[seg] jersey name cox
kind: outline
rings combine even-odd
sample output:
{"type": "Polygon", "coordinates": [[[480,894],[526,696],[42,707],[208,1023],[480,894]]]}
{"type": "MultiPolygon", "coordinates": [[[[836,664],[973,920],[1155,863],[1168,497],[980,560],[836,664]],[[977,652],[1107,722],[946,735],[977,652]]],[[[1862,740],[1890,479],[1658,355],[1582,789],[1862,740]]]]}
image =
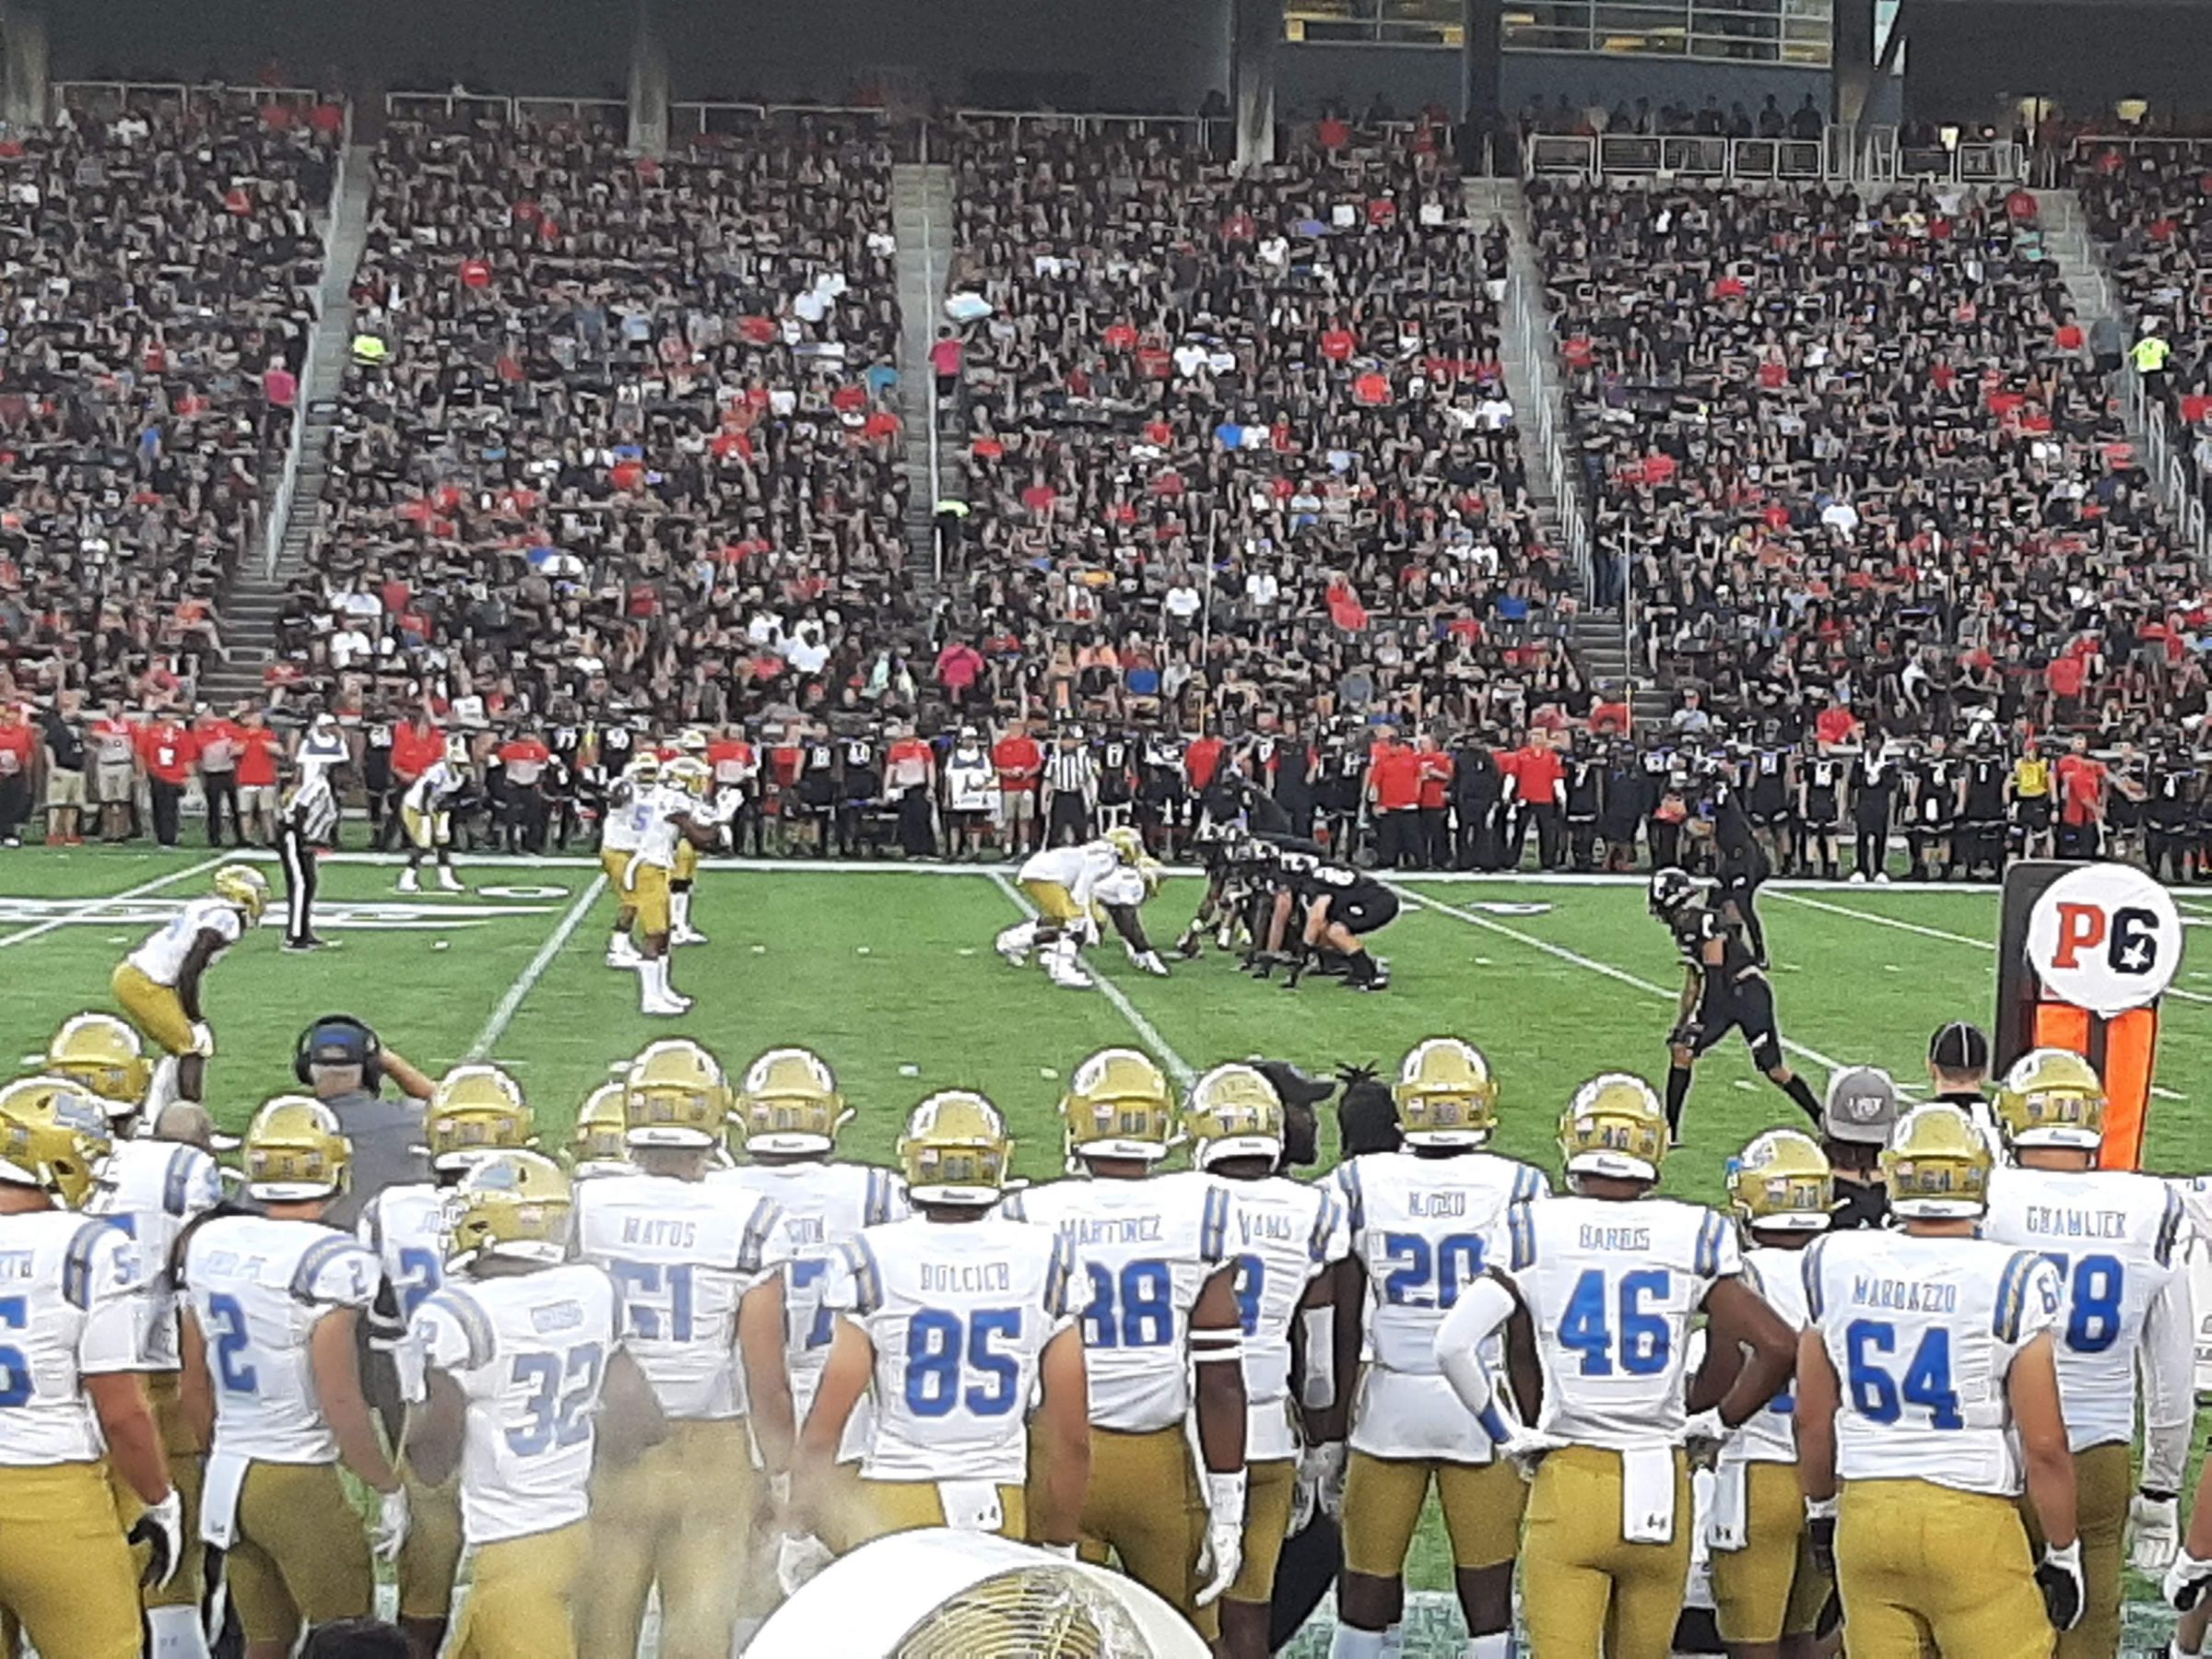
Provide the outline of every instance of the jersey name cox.
{"type": "Polygon", "coordinates": [[[1932,1284],[1860,1275],[1853,1276],[1850,1299],[1854,1305],[1901,1312],[1940,1313],[1955,1313],[1958,1308],[1958,1286],[1947,1283],[1932,1284]]]}
{"type": "Polygon", "coordinates": [[[2121,1210],[2085,1210],[2029,1204],[2023,1210],[2023,1224],[2029,1231],[2060,1238],[2124,1240],[2129,1236],[2128,1213],[2121,1210]]]}

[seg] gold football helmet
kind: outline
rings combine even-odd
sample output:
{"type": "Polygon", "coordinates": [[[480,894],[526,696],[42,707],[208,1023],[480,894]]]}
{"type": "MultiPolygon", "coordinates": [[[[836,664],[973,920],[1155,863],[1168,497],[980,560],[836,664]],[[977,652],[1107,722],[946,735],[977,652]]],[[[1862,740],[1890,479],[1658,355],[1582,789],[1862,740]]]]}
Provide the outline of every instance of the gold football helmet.
{"type": "Polygon", "coordinates": [[[1175,1108],[1170,1084],[1158,1065],[1141,1052],[1125,1048],[1108,1048],[1092,1054],[1077,1068],[1060,1105],[1069,1156],[1133,1159],[1157,1163],[1168,1156],[1176,1137],[1175,1108]]]}
{"type": "Polygon", "coordinates": [[[48,1075],[18,1079],[0,1089],[0,1182],[39,1187],[70,1208],[78,1207],[92,1190],[99,1166],[112,1147],[105,1103],[71,1078],[48,1075]]]}
{"type": "Polygon", "coordinates": [[[1138,866],[1146,855],[1142,836],[1136,829],[1129,826],[1118,826],[1106,831],[1102,839],[1114,849],[1118,861],[1124,865],[1138,866]]]}
{"type": "Polygon", "coordinates": [[[534,1115],[520,1086],[501,1067],[481,1063],[458,1065],[436,1084],[426,1112],[427,1141],[434,1170],[455,1171],[491,1150],[525,1148],[533,1143],[534,1115]]]}
{"type": "Polygon", "coordinates": [[[688,755],[683,755],[665,765],[662,775],[665,783],[677,787],[693,799],[704,799],[712,791],[713,774],[703,760],[688,755]]]}
{"type": "Polygon", "coordinates": [[[1739,1221],[1749,1230],[1809,1231],[1828,1228],[1833,1203],[1833,1181],[1830,1163],[1818,1143],[1799,1131],[1781,1127],[1758,1135],[1727,1165],[1727,1182],[1733,1209],[1739,1221]]]}
{"type": "Polygon", "coordinates": [[[1879,1160],[1893,1214],[1902,1218],[1950,1219],[1981,1216],[1986,1208],[1986,1190],[1994,1160],[1991,1149],[1970,1118],[1956,1106],[1933,1101],[1914,1109],[1899,1121],[1879,1160]]]}
{"type": "Polygon", "coordinates": [[[1668,1129],[1664,1106],[1650,1086],[1637,1076],[1611,1072],[1590,1080],[1578,1090],[1560,1118],[1557,1138],[1569,1173],[1655,1182],[1667,1147],[1668,1129]]]}
{"type": "Polygon", "coordinates": [[[626,1135],[625,1085],[618,1080],[601,1086],[588,1098],[578,1116],[569,1142],[571,1171],[575,1180],[585,1180],[603,1175],[634,1172],[628,1159],[626,1135]]]}
{"type": "Polygon", "coordinates": [[[658,783],[662,775],[662,762],[656,754],[648,751],[638,754],[625,766],[622,777],[635,787],[650,787],[658,783]]]}
{"type": "Polygon", "coordinates": [[[775,1155],[821,1156],[834,1149],[839,1130],[853,1115],[837,1088],[832,1072],[820,1057],[804,1047],[775,1048],[758,1057],[747,1070],[737,1094],[734,1119],[747,1151],[775,1155]]]}
{"type": "Polygon", "coordinates": [[[1453,1037],[1426,1039],[1405,1055],[1398,1080],[1392,1091],[1405,1141],[1409,1145],[1434,1147],[1480,1147],[1488,1143],[1496,1126],[1496,1107],[1499,1090],[1485,1056],[1475,1047],[1453,1037]]]}
{"type": "Polygon", "coordinates": [[[2006,1074],[1995,1096],[1994,1111],[2013,1146],[2019,1147],[2060,1147],[2095,1151],[2101,1144],[2108,1099],[2095,1069],[2082,1055],[2057,1048],[2041,1048],[2021,1056],[2006,1074]]]}
{"type": "Polygon", "coordinates": [[[486,1151],[473,1162],[447,1199],[444,1213],[450,1258],[469,1262],[484,1256],[503,1256],[555,1265],[566,1259],[572,1210],[571,1178],[551,1159],[530,1150],[504,1147],[486,1151]]]}
{"type": "Polygon", "coordinates": [[[651,1043],[634,1058],[624,1084],[625,1143],[631,1149],[647,1147],[710,1148],[721,1146],[733,1105],[732,1091],[721,1064],[703,1046],[688,1039],[668,1039],[651,1043]]]}
{"type": "Polygon", "coordinates": [[[351,1148],[330,1108],[306,1095],[284,1095],[270,1100],[255,1114],[242,1142],[247,1195],[265,1202],[300,1202],[334,1196],[345,1190],[349,1173],[351,1148]]]}
{"type": "Polygon", "coordinates": [[[239,908],[250,924],[258,923],[265,911],[270,899],[270,888],[265,876],[256,866],[241,864],[229,864],[218,868],[212,881],[212,894],[239,908]]]}
{"type": "Polygon", "coordinates": [[[125,1116],[135,1112],[145,1100],[151,1082],[152,1066],[146,1057],[139,1034],[126,1022],[107,1013],[88,1011],[74,1015],[59,1029],[50,1043],[44,1065],[45,1075],[70,1078],[107,1102],[112,1114],[119,1106],[125,1116]]]}
{"type": "Polygon", "coordinates": [[[1014,1144],[998,1110],[982,1094],[953,1088],[931,1095],[915,1108],[896,1147],[912,1201],[916,1205],[986,1206],[997,1204],[1010,1170],[1014,1144]]]}
{"type": "Polygon", "coordinates": [[[710,735],[702,729],[695,726],[687,728],[677,739],[677,746],[684,756],[702,758],[706,755],[710,747],[710,735]]]}
{"type": "Polygon", "coordinates": [[[1252,1065],[1230,1063],[1213,1068],[1193,1084],[1184,1109],[1182,1132],[1194,1145],[1194,1161],[1202,1171],[1229,1159],[1260,1157],[1273,1161],[1280,1158],[1284,1136],[1284,1110],[1277,1090],[1265,1076],[1252,1065]]]}

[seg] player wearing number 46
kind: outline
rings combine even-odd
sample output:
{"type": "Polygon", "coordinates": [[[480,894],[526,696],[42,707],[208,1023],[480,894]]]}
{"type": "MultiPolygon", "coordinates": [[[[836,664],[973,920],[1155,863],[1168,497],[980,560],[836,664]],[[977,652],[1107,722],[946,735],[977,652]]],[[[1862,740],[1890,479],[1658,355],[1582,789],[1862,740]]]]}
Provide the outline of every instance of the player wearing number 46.
{"type": "Polygon", "coordinates": [[[2132,1529],[2135,1567],[2154,1579],[2171,1566],[2178,1543],[2178,1508],[2194,1418],[2192,1315],[2188,1285],[2175,1256],[2183,1217],[2181,1195],[2160,1178],[2097,1167],[2107,1105],[2099,1077],[2086,1059],[2063,1050],[2037,1050],[2018,1060],[1999,1088],[1994,1109],[2017,1167],[1993,1172],[1983,1237],[2040,1253],[2059,1270],[2064,1301],[2054,1341],[2061,1404],[2074,1462],[2086,1600],[2079,1624],[2058,1639],[2060,1659],[2100,1659],[2118,1649],[2124,1535],[2132,1529]],[[2131,1500],[2129,1480],[2138,1383],[2146,1410],[2141,1486],[2131,1500]]]}
{"type": "Polygon", "coordinates": [[[733,1649],[759,1483],[755,1445],[771,1480],[788,1469],[794,1426],[784,1349],[783,1264],[790,1255],[780,1208],[771,1198],[708,1182],[735,1100],[722,1066],[702,1046],[684,1039],[651,1043],[632,1063],[624,1083],[624,1141],[637,1173],[602,1175],[575,1188],[577,1254],[610,1274],[622,1302],[624,1342],[645,1373],[669,1423],[669,1435],[629,1467],[604,1472],[593,1485],[592,1570],[578,1622],[579,1647],[591,1655],[634,1653],[649,1594],[657,1583],[662,1612],[661,1653],[667,1659],[727,1659],[733,1649]]]}
{"type": "Polygon", "coordinates": [[[1665,1659],[1684,1601],[1694,1529],[1687,1447],[1724,1441],[1788,1383],[1795,1335],[1745,1281],[1740,1250],[1729,1224],[1712,1209],[1652,1195],[1669,1138],[1664,1104],[1641,1078],[1612,1073],[1583,1085],[1561,1116],[1559,1137],[1571,1194],[1540,1203],[1513,1205],[1486,1241],[1484,1274],[1463,1288],[1435,1339],[1435,1356],[1453,1389],[1508,1458],[1534,1470],[1521,1566],[1524,1615],[1535,1659],[1665,1659]],[[1535,1413],[1533,1430],[1507,1412],[1497,1394],[1485,1347],[1502,1332],[1520,1413],[1535,1413]],[[1708,1361],[1685,1394],[1688,1328],[1698,1311],[1707,1315],[1708,1361]]]}
{"type": "Polygon", "coordinates": [[[432,1489],[457,1485],[464,1534],[472,1556],[472,1585],[450,1652],[451,1659],[574,1659],[573,1606],[590,1547],[586,1524],[595,1453],[611,1467],[629,1462],[667,1432],[652,1388],[624,1344],[615,1286],[597,1265],[568,1260],[572,1202],[570,1180],[551,1160],[528,1150],[488,1150],[470,1163],[450,1194],[448,1277],[415,1312],[408,1340],[417,1353],[405,1447],[407,1463],[432,1489]]]}
{"type": "Polygon", "coordinates": [[[382,1497],[374,1526],[375,1554],[395,1557],[408,1529],[406,1492],[382,1445],[362,1390],[356,1347],[357,1324],[377,1291],[381,1273],[373,1255],[353,1238],[324,1226],[323,1213],[346,1184],[351,1151],[328,1107],[301,1096],[273,1099],[257,1112],[243,1140],[246,1194],[265,1213],[209,1216],[184,1237],[182,1403],[207,1453],[199,1527],[204,1541],[226,1552],[226,1579],[246,1638],[247,1659],[283,1659],[309,1624],[369,1615],[375,1596],[371,1547],[340,1475],[340,1465],[382,1497]]]}
{"type": "Polygon", "coordinates": [[[2053,1653],[2053,1629],[2069,1629],[2081,1614],[2084,1586],[2076,1512],[2076,1478],[2061,1410],[2053,1337],[2065,1323],[2059,1271],[2038,1253],[1975,1236],[1984,1214],[1993,1156],[1963,1112],[1929,1103],[1899,1121],[1881,1161],[1899,1230],[1834,1232],[1812,1244],[1803,1260],[1809,1324],[1799,1344],[1797,1424],[1800,1475],[1818,1553],[1832,1559],[1853,1659],[1915,1659],[1925,1652],[2035,1659],[2053,1653]],[[2044,1547],[2040,1564],[2031,1552],[2018,1503],[2023,1484],[2044,1547]]]}
{"type": "Polygon", "coordinates": [[[1149,1058],[1131,1049],[1107,1049],[1076,1067],[1060,1107],[1073,1178],[1007,1196],[1002,1213],[1055,1230],[1073,1242],[1089,1289],[1082,1325],[1091,1430],[1091,1475],[1081,1512],[1081,1542],[1089,1558],[1102,1562],[1111,1548],[1132,1576],[1186,1614],[1210,1641],[1218,1632],[1214,1603],[1238,1577],[1246,1505],[1246,1400],[1228,1192],[1200,1171],[1157,1173],[1178,1137],[1175,1107],[1166,1077],[1149,1058]],[[1204,1479],[1194,1466],[1184,1427],[1194,1394],[1204,1479]]]}

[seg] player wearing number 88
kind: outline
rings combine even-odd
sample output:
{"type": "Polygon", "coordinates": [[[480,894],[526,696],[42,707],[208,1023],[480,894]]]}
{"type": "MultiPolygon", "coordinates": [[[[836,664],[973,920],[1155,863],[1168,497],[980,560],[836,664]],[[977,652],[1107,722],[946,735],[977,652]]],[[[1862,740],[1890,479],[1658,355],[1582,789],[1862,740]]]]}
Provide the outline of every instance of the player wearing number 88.
{"type": "Polygon", "coordinates": [[[1583,1085],[1561,1116],[1559,1137],[1571,1193],[1540,1204],[1513,1206],[1486,1240],[1486,1275],[1464,1289],[1435,1340],[1436,1357],[1453,1389],[1510,1458],[1535,1466],[1521,1565],[1526,1621],[1535,1659],[1662,1659],[1668,1653],[1685,1594],[1693,1526],[1686,1446],[1724,1441],[1771,1402],[1789,1379],[1794,1335],[1745,1280],[1739,1245],[1724,1218],[1704,1206],[1651,1196],[1669,1139],[1664,1105],[1642,1079],[1612,1073],[1583,1085]],[[1535,1418],[1533,1432],[1498,1404],[1486,1354],[1502,1332],[1519,1413],[1535,1418]],[[1703,1310],[1712,1354],[1686,1404],[1687,1339],[1692,1316],[1703,1310]]]}
{"type": "Polygon", "coordinates": [[[1483,1053],[1458,1039],[1439,1037],[1419,1043],[1405,1056],[1393,1093],[1406,1149],[1360,1155],[1338,1166],[1332,1178],[1347,1216],[1349,1256],[1339,1276],[1334,1347],[1338,1393],[1328,1420],[1329,1443],[1314,1454],[1325,1500],[1340,1481],[1346,1569],[1340,1582],[1336,1659],[1374,1659],[1402,1611],[1402,1569],[1430,1486],[1442,1507],[1475,1659],[1500,1659],[1510,1649],[1512,1580],[1525,1488],[1511,1467],[1494,1459],[1491,1440],[1441,1372],[1434,1351],[1437,1334],[1465,1284],[1481,1275],[1488,1238],[1510,1209],[1548,1196],[1548,1184],[1536,1169],[1485,1150],[1497,1122],[1498,1088],[1483,1053]]]}
{"type": "Polygon", "coordinates": [[[1238,1573],[1245,1505],[1245,1393],[1241,1364],[1242,1338],[1229,1230],[1230,1194],[1203,1171],[1154,1173],[1177,1139],[1175,1107],[1167,1079],[1154,1063],[1137,1051],[1108,1048],[1076,1067],[1061,1107],[1071,1166],[1086,1174],[1007,1196],[1002,1214],[1053,1229],[1071,1241],[1088,1288],[1082,1328],[1088,1388],[1092,1473],[1080,1517],[1082,1544],[1100,1561],[1111,1548],[1134,1578],[1187,1614],[1210,1641],[1217,1620],[1212,1605],[1238,1573]],[[1204,1483],[1193,1466],[1183,1422],[1194,1403],[1192,1364],[1204,1483]]]}
{"type": "Polygon", "coordinates": [[[2081,1622],[2058,1639],[2061,1659],[2110,1655],[2118,1648],[2124,1535],[2133,1524],[2135,1565],[2154,1578],[2170,1566],[2179,1540],[2178,1496],[2185,1468],[2194,1414],[2191,1297],[2174,1254],[2183,1221],[2181,1196],[2157,1177],[2097,1168],[2107,1101],[2095,1070],[2080,1056],[2060,1050],[2037,1050],[2018,1060],[1999,1088],[1995,1109],[2017,1165],[1993,1172],[1983,1237],[2040,1253],[2059,1271],[2063,1301],[2054,1344],[2061,1403],[2074,1462],[2086,1599],[2081,1622]],[[2130,1462],[2138,1381],[2145,1404],[2145,1449],[2139,1493],[2130,1501],[2130,1462]]]}
{"type": "Polygon", "coordinates": [[[2053,1335],[2065,1324],[2059,1272],[2037,1253],[1976,1236],[1984,1210],[1993,1157],[1968,1118],[1952,1105],[1928,1104],[1898,1122],[1881,1162],[1899,1230],[1834,1232],[1806,1251],[1804,1275],[1810,1324],[1800,1342],[1797,1382],[1799,1468],[1818,1549],[1832,1558],[1853,1654],[1902,1659],[1927,1652],[2034,1657],[2053,1653],[2053,1627],[2069,1628],[2081,1611],[2082,1583],[2072,1465],[2061,1414],[2053,1335]],[[2024,1484],[2046,1547],[2038,1566],[2016,1505],[2024,1484]]]}

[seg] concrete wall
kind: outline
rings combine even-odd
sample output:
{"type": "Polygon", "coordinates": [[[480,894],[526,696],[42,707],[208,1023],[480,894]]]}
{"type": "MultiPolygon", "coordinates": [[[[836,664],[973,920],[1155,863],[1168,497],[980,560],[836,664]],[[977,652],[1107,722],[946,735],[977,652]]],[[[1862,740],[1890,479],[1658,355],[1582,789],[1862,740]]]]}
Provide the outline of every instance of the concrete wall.
{"type": "Polygon", "coordinates": [[[1771,92],[1785,112],[1795,111],[1808,92],[1821,110],[1829,108],[1830,79],[1828,72],[1775,65],[1735,65],[1619,57],[1507,52],[1501,65],[1501,105],[1509,112],[1517,112],[1533,99],[1549,106],[1563,93],[1576,108],[1600,102],[1607,108],[1646,97],[1655,108],[1672,100],[1696,110],[1711,94],[1724,111],[1738,101],[1755,115],[1771,92]]]}

